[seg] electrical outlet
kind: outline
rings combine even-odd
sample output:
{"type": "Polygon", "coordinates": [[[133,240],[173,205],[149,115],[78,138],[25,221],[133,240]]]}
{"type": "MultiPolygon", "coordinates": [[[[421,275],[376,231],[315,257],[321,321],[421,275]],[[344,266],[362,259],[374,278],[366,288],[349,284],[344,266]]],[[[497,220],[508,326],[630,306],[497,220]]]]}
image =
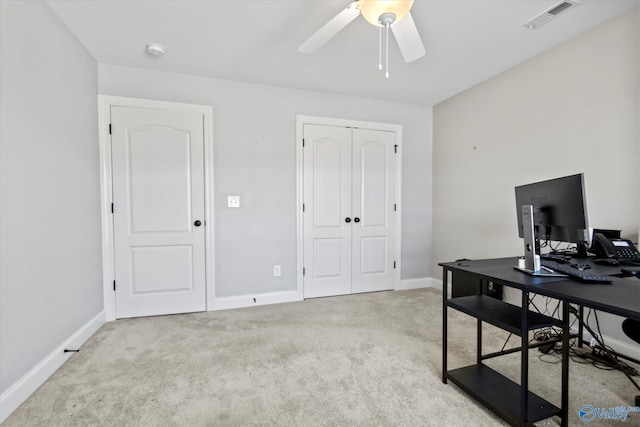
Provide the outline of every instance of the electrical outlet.
{"type": "Polygon", "coordinates": [[[240,206],[240,196],[228,196],[228,207],[233,208],[239,208],[240,206]]]}
{"type": "Polygon", "coordinates": [[[273,269],[273,273],[274,277],[280,277],[281,275],[281,266],[279,265],[274,265],[273,269]]]}

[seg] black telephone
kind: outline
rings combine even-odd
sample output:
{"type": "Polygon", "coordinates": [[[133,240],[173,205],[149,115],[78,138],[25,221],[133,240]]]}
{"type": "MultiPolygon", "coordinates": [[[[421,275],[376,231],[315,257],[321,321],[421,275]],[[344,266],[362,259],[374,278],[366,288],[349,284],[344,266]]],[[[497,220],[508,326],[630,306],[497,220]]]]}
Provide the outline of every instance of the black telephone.
{"type": "Polygon", "coordinates": [[[640,263],[640,253],[630,240],[615,238],[609,238],[601,233],[594,233],[593,236],[592,249],[595,253],[597,258],[606,259],[615,259],[622,263],[627,262],[636,263],[640,263]]]}

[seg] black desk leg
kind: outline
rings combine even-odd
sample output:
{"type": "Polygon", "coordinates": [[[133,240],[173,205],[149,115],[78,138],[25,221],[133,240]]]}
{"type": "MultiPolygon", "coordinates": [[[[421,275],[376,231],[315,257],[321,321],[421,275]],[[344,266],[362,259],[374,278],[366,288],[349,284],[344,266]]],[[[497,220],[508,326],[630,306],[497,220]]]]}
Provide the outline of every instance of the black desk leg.
{"type": "Polygon", "coordinates": [[[481,365],[482,361],[482,321],[479,319],[477,319],[477,359],[476,363],[481,365]]]}
{"type": "Polygon", "coordinates": [[[580,305],[579,308],[579,312],[578,317],[579,315],[578,330],[578,348],[581,348],[583,344],[583,333],[584,329],[582,321],[583,317],[584,309],[582,305],[580,305]]]}
{"type": "Polygon", "coordinates": [[[563,308],[562,321],[562,360],[561,367],[562,365],[561,379],[562,383],[561,406],[561,427],[568,427],[568,396],[569,374],[569,343],[570,333],[569,324],[570,326],[569,302],[565,300],[562,303],[563,308]]]}
{"type": "MultiPolygon", "coordinates": [[[[477,359],[476,363],[481,365],[482,361],[482,322],[478,317],[477,322],[477,359]]],[[[479,283],[478,295],[483,295],[484,293],[483,291],[484,281],[481,279],[479,283]]]]}
{"type": "Polygon", "coordinates": [[[445,268],[443,268],[443,305],[442,309],[443,317],[443,343],[442,347],[443,351],[442,358],[442,382],[447,385],[447,318],[447,303],[448,281],[448,270],[445,268]]]}
{"type": "Polygon", "coordinates": [[[529,292],[522,290],[521,313],[521,373],[520,390],[521,394],[520,405],[521,419],[524,425],[528,425],[528,342],[528,314],[529,292]]]}

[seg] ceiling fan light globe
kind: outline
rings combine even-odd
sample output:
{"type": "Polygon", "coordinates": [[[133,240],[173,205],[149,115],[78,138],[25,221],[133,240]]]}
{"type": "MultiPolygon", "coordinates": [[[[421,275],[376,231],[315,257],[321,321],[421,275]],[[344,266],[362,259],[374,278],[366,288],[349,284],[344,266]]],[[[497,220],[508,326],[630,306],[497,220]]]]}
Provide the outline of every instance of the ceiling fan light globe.
{"type": "Polygon", "coordinates": [[[366,20],[373,25],[378,26],[383,26],[379,21],[381,15],[388,13],[393,13],[396,17],[395,22],[402,20],[409,12],[415,0],[359,0],[358,2],[361,13],[366,20]]]}

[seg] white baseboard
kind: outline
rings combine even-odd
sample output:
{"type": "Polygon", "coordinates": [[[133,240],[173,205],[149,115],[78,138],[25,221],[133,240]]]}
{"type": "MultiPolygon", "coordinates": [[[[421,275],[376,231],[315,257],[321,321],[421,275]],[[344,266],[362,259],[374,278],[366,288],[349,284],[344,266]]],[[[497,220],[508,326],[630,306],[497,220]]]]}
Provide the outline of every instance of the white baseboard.
{"type": "Polygon", "coordinates": [[[405,290],[423,288],[431,288],[442,289],[442,282],[430,277],[426,277],[422,278],[410,279],[401,280],[396,290],[405,290]]]}
{"type": "Polygon", "coordinates": [[[79,349],[105,322],[105,312],[102,311],[67,339],[37,365],[5,391],[0,397],[0,424],[31,395],[35,391],[74,353],[70,352],[64,353],[64,349],[79,349]]]}
{"type": "Polygon", "coordinates": [[[288,302],[301,301],[302,299],[299,295],[297,290],[289,291],[264,293],[227,297],[218,297],[214,298],[212,310],[218,310],[249,307],[261,305],[274,304],[288,302]]]}
{"type": "MultiPolygon", "coordinates": [[[[296,291],[285,291],[283,292],[276,292],[236,296],[230,297],[218,297],[214,298],[213,306],[210,311],[238,308],[298,301],[304,300],[296,291]]],[[[442,282],[438,280],[428,277],[423,278],[401,280],[398,287],[394,290],[405,290],[423,288],[433,288],[442,289],[442,282]]]]}

